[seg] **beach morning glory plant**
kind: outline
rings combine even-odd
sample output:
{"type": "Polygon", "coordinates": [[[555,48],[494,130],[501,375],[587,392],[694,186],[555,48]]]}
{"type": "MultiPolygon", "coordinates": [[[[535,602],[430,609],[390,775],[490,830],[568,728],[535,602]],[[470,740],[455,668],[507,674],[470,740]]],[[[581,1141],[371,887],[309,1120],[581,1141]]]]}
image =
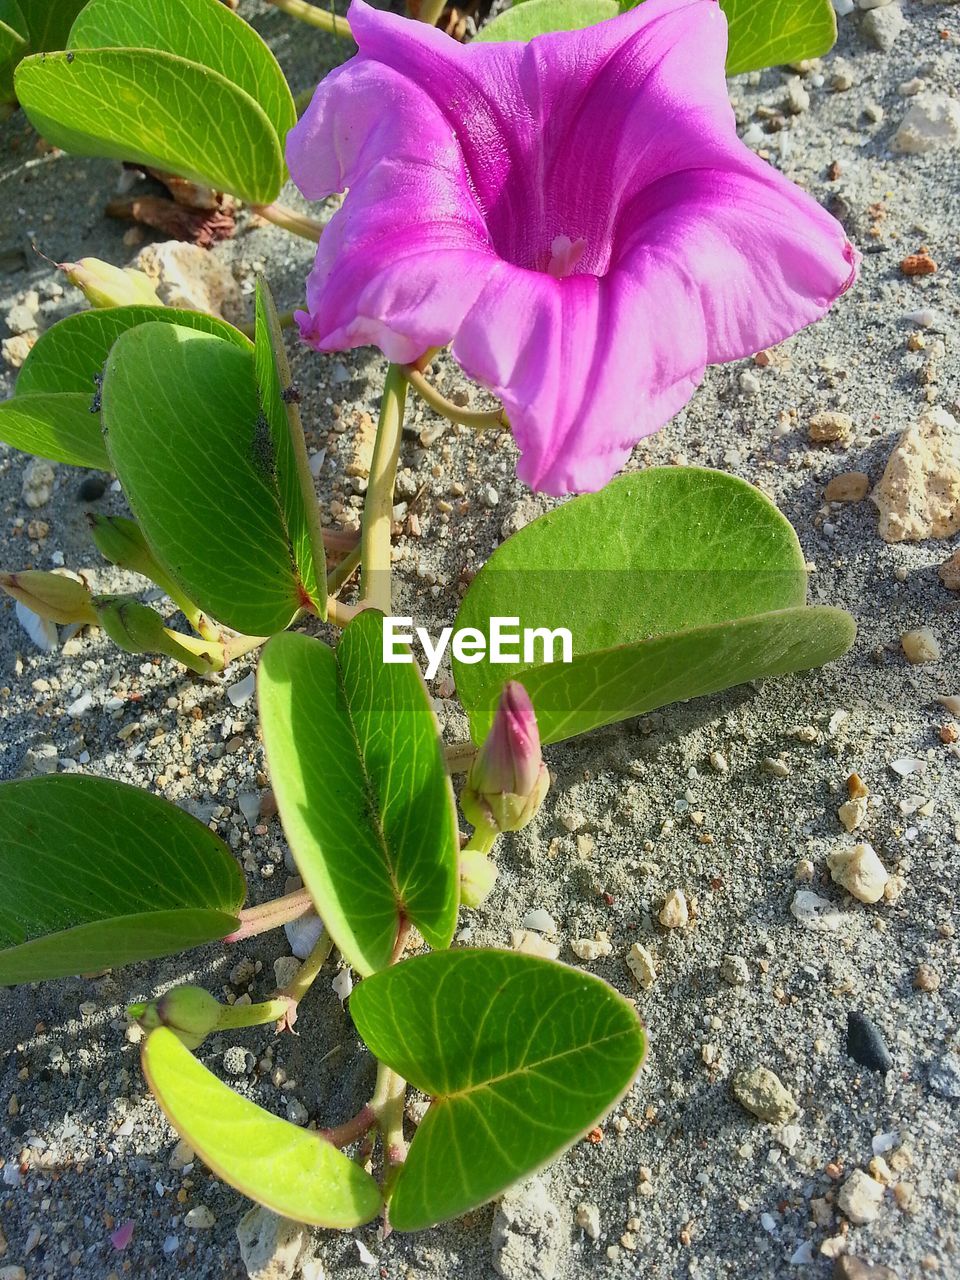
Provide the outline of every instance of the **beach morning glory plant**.
{"type": "Polygon", "coordinates": [[[322,238],[307,286],[307,311],[298,315],[302,336],[322,352],[376,343],[391,361],[408,364],[447,343],[466,372],[501,398],[521,452],[518,473],[529,486],[554,494],[601,488],[622,465],[636,441],[662,426],[687,402],[710,363],[739,359],[780,341],[821,316],[854,279],[857,256],[838,221],[739,141],[725,83],[726,21],[716,0],[649,0],[621,16],[583,30],[545,34],[528,42],[458,45],[436,30],[353,1],[349,15],[359,54],[324,80],[286,145],[290,174],[312,201],[349,190],[322,238]]]}
{"type": "MultiPolygon", "coordinates": [[[[51,29],[9,33],[0,55],[0,106],[13,94],[49,144],[136,164],[172,193],[124,203],[202,237],[231,226],[239,204],[319,246],[299,318],[303,339],[321,352],[374,343],[389,358],[359,528],[338,526],[323,452],[309,454],[300,409],[323,431],[325,410],[292,377],[283,330],[294,322],[259,279],[247,324],[164,304],[147,277],[85,257],[62,267],[91,304],[41,333],[0,411],[0,438],[36,456],[115,475],[129,513],[87,512],[95,551],[141,589],[104,595],[86,575],[32,566],[0,575],[24,629],[43,648],[99,630],[124,651],[174,663],[241,706],[255,692],[272,794],[254,834],[285,840],[301,885],[275,897],[264,866],[253,904],[237,856],[178,789],[168,799],[84,767],[0,783],[0,984],[94,973],[202,946],[242,953],[256,974],[273,972],[258,935],[284,927],[298,961],[275,992],[256,976],[224,1000],[194,985],[141,991],[142,970],[127,977],[128,1014],[143,1028],[142,1066],[153,1095],[199,1159],[251,1199],[297,1221],[348,1230],[382,1215],[385,1230],[418,1231],[475,1209],[566,1150],[635,1089],[647,1042],[640,991],[519,948],[465,946],[475,923],[500,940],[523,915],[515,879],[498,876],[498,844],[541,818],[551,781],[545,747],[672,703],[833,661],[853,644],[853,620],[839,608],[806,605],[806,562],[794,529],[759,490],[736,476],[685,465],[616,473],[636,443],[684,406],[711,363],[747,356],[819,318],[853,280],[858,256],[832,217],[738,141],[724,83],[727,20],[714,0],[648,0],[616,18],[614,0],[528,0],[491,21],[468,46],[433,28],[444,4],[420,0],[418,22],[354,2],[346,20],[299,0],[273,2],[359,50],[319,85],[302,117],[274,56],[249,25],[218,0],[171,0],[142,6],[87,0],[58,52],[51,29]],[[415,596],[416,617],[393,617],[397,466],[406,449],[403,422],[411,388],[436,412],[470,428],[513,429],[525,483],[556,495],[587,489],[507,537],[481,566],[463,551],[460,598],[415,596]],[[223,1049],[239,1035],[301,1036],[304,1054],[325,1052],[306,1000],[335,949],[341,960],[334,986],[377,1069],[371,1095],[344,1119],[313,1098],[309,1128],[259,1106],[220,1077],[223,1049]],[[447,344],[466,371],[503,402],[489,411],[452,404],[429,379],[432,359],[447,344]],[[429,686],[447,653],[470,738],[443,742],[429,686]],[[348,192],[326,226],[276,201],[286,179],[288,170],[309,200],[348,192]],[[536,38],[496,43],[497,32],[534,29],[536,38]],[[576,30],[549,30],[561,8],[576,30]],[[410,1087],[428,1101],[409,1115],[410,1087]]],[[[746,17],[733,5],[728,71],[818,55],[836,33],[830,0],[757,0],[746,17]]],[[[124,706],[111,771],[125,775],[148,717],[124,706]]]]}

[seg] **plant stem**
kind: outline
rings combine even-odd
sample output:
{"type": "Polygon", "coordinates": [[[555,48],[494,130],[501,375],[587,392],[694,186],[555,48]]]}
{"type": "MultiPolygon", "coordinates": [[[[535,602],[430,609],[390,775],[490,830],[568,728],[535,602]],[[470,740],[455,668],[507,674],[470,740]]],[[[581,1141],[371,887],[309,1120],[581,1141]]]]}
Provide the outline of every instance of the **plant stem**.
{"type": "Polygon", "coordinates": [[[366,606],[362,604],[357,606],[344,603],[328,594],[327,607],[327,622],[344,629],[366,606]]]}
{"type": "Polygon", "coordinates": [[[465,846],[461,849],[461,853],[468,852],[475,852],[487,855],[492,849],[500,833],[495,827],[485,826],[476,826],[465,846]]]}
{"type": "Polygon", "coordinates": [[[451,774],[464,773],[468,772],[476,756],[478,749],[471,741],[443,745],[444,755],[447,772],[451,774]]]}
{"type": "Polygon", "coordinates": [[[303,999],[318,976],[333,947],[333,939],[325,928],[317,942],[291,982],[278,993],[278,999],[286,999],[296,1005],[303,999]]]}
{"type": "Polygon", "coordinates": [[[412,366],[404,366],[403,373],[405,378],[427,404],[437,413],[455,423],[476,429],[500,429],[509,428],[509,422],[502,407],[492,411],[472,411],[461,408],[445,397],[433,386],[423,374],[412,366]]]}
{"type": "Polygon", "coordinates": [[[338,1147],[346,1147],[365,1135],[377,1122],[377,1116],[372,1106],[368,1103],[352,1118],[340,1125],[320,1130],[320,1135],[338,1147]]]}
{"type": "Polygon", "coordinates": [[[447,0],[420,0],[418,17],[420,21],[435,26],[441,17],[446,7],[447,0]]]}
{"type": "Polygon", "coordinates": [[[327,575],[327,587],[328,597],[336,594],[353,574],[361,562],[361,550],[359,544],[345,556],[327,575]]]}
{"type": "Polygon", "coordinates": [[[251,206],[253,212],[293,234],[318,243],[325,228],[319,222],[286,206],[274,202],[267,205],[257,205],[251,206]]]}
{"type": "Polygon", "coordinates": [[[346,19],[303,0],[267,0],[273,5],[290,16],[338,37],[352,40],[352,33],[346,19]]]}
{"type": "Polygon", "coordinates": [[[248,1005],[224,1005],[217,1029],[248,1027],[275,1022],[287,1014],[287,1000],[280,998],[275,998],[267,1001],[248,1005]]]}
{"type": "Polygon", "coordinates": [[[386,375],[377,433],[363,513],[361,537],[362,599],[364,604],[379,609],[388,616],[391,611],[391,532],[394,490],[400,447],[406,395],[406,379],[400,366],[391,364],[386,375]]]}
{"type": "Polygon", "coordinates": [[[406,1158],[407,1148],[403,1132],[403,1122],[406,1087],[406,1081],[383,1063],[379,1061],[375,1091],[369,1107],[374,1112],[382,1140],[384,1157],[384,1191],[386,1197],[400,1167],[406,1158]]]}
{"type": "Polygon", "coordinates": [[[235,932],[224,939],[225,942],[237,942],[281,926],[299,918],[313,909],[313,902],[308,892],[301,889],[259,906],[245,909],[239,912],[240,926],[235,932]]]}

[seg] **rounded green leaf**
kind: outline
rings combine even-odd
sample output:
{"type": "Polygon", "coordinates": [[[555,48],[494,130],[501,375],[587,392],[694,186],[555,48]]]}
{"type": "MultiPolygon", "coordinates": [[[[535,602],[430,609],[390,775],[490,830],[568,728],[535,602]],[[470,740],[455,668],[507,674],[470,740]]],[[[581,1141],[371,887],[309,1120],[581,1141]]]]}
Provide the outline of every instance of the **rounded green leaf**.
{"type": "Polygon", "coordinates": [[[806,572],[800,545],[790,524],[758,489],[725,473],[689,467],[663,467],[620,478],[600,492],[572,500],[528,525],[500,546],[470,585],[455,626],[489,632],[493,617],[519,619],[511,629],[569,630],[573,662],[562,663],[560,643],[550,644],[555,661],[547,664],[541,642],[526,659],[518,644],[516,662],[467,664],[454,659],[457,687],[477,742],[486,735],[503,682],[519,677],[534,702],[543,741],[554,741],[664,705],[751,679],[816,665],[842,654],[854,638],[853,620],[837,609],[805,610],[806,572]]]}
{"type": "Polygon", "coordinates": [[[395,1184],[389,1210],[391,1225],[402,1231],[419,1230],[468,1212],[550,1161],[599,1120],[630,1087],[645,1053],[645,1033],[632,1005],[597,978],[561,964],[513,952],[456,950],[413,958],[365,980],[351,995],[350,1011],[360,1034],[373,1053],[412,1085],[433,1097],[395,1184]]]}
{"type": "Polygon", "coordinates": [[[296,122],[296,111],[292,95],[275,57],[254,29],[219,0],[165,0],[160,4],[144,4],[142,0],[88,0],[69,32],[68,50],[107,48],[151,49],[173,54],[215,71],[247,93],[264,110],[281,142],[296,122]]]}
{"type": "Polygon", "coordinates": [[[15,91],[34,128],[49,142],[73,153],[134,161],[167,170],[231,193],[255,205],[274,201],[283,183],[285,171],[280,141],[270,120],[254,98],[215,71],[175,55],[154,50],[132,49],[82,49],[35,55],[22,60],[15,74],[15,91]]]}
{"type": "Polygon", "coordinates": [[[271,441],[258,404],[252,352],[216,336],[170,324],[146,323],[124,332],[113,345],[105,370],[102,393],[102,416],[108,454],[143,533],[158,562],[201,609],[236,630],[256,636],[282,631],[309,600],[298,580],[278,500],[271,441]]]}
{"type": "Polygon", "coordinates": [[[403,918],[413,923],[432,947],[448,947],[457,921],[459,843],[453,794],[441,755],[439,733],[420,674],[412,663],[391,665],[382,662],[382,614],[367,610],[350,623],[335,653],[320,641],[293,632],[273,638],[263,652],[258,671],[260,718],[272,783],[284,829],[300,874],[339,950],[364,975],[388,964],[403,918]]]}
{"type": "MultiPolygon", "coordinates": [[[[837,38],[836,13],[830,0],[719,0],[728,22],[727,76],[820,56],[831,49],[837,38]]],[[[625,11],[636,7],[640,0],[620,0],[620,8],[625,11]]]]}
{"type": "Polygon", "coordinates": [[[113,344],[121,334],[138,325],[150,322],[173,324],[218,336],[249,352],[253,346],[245,335],[228,322],[202,312],[173,308],[133,305],[84,310],[63,318],[42,334],[29,353],[17,378],[16,394],[40,392],[83,392],[91,399],[96,388],[95,379],[100,375],[113,344]]]}
{"type": "Polygon", "coordinates": [[[71,26],[86,0],[18,0],[26,22],[31,51],[65,49],[71,26]]]}
{"type": "Polygon", "coordinates": [[[15,102],[15,95],[13,89],[13,75],[16,64],[28,50],[28,42],[26,21],[17,0],[0,0],[0,105],[15,102]]]}
{"type": "Polygon", "coordinates": [[[172,1125],[216,1175],[243,1194],[287,1218],[322,1227],[349,1229],[372,1220],[383,1205],[380,1190],[371,1176],[318,1133],[308,1131],[277,1117],[238,1095],[203,1066],[167,1027],[151,1031],[142,1048],[142,1064],[149,1086],[172,1125]]]}
{"type": "Polygon", "coordinates": [[[99,415],[91,409],[95,391],[92,387],[84,393],[51,393],[37,392],[15,396],[0,403],[0,440],[22,451],[58,462],[104,470],[112,468],[101,435],[99,415]]]}
{"type": "Polygon", "coordinates": [[[17,983],[76,974],[164,955],[226,936],[235,929],[245,890],[243,877],[230,851],[208,828],[173,804],[137,788],[90,776],[69,775],[0,783],[0,983],[17,983]]]}
{"type": "Polygon", "coordinates": [[[514,4],[481,28],[476,37],[479,42],[525,42],[544,33],[586,28],[617,15],[619,11],[617,0],[525,0],[521,3],[514,4]]]}

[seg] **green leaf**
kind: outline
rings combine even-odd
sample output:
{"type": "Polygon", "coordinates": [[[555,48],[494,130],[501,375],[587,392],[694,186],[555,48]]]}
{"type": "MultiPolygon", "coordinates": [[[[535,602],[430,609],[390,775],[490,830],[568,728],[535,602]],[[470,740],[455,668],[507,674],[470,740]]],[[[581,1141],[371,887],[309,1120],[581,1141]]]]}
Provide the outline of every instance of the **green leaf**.
{"type": "Polygon", "coordinates": [[[571,632],[573,662],[545,664],[541,647],[528,662],[466,664],[453,659],[458,691],[470,719],[474,741],[481,742],[490,727],[498,694],[507,679],[520,678],[533,700],[544,742],[554,741],[645,712],[675,700],[713,692],[747,680],[815,666],[839,656],[851,645],[856,629],[848,614],[831,608],[805,608],[806,574],[800,546],[792,527],[760,491],[733,476],[696,468],[666,467],[621,477],[596,494],[574,499],[528,525],[500,546],[471,584],[457,617],[456,628],[474,627],[487,634],[491,617],[518,618],[520,628],[567,628],[571,632]]]}
{"type": "Polygon", "coordinates": [[[582,29],[616,16],[619,12],[617,0],[525,0],[521,3],[514,4],[480,29],[475,39],[481,42],[525,42],[543,33],[582,29]]]}
{"type": "Polygon", "coordinates": [[[202,313],[162,307],[128,306],[82,311],[60,321],[43,334],[31,350],[19,374],[13,399],[0,403],[0,440],[24,451],[59,462],[105,470],[113,469],[102,438],[99,414],[92,408],[97,381],[115,338],[130,328],[149,321],[177,324],[220,336],[248,351],[252,349],[249,340],[229,323],[202,313]]]}
{"type": "Polygon", "coordinates": [[[256,298],[256,331],[255,363],[259,400],[272,444],[280,509],[302,586],[319,616],[326,617],[326,563],[318,504],[308,460],[299,411],[293,393],[292,381],[275,304],[266,281],[258,280],[256,298]]]}
{"type": "Polygon", "coordinates": [[[19,64],[15,76],[15,93],[34,127],[49,142],[75,154],[109,157],[157,167],[229,192],[252,204],[273,202],[282,186],[285,170],[280,142],[268,116],[254,99],[217,72],[177,56],[148,49],[77,50],[28,56],[19,64]]]}
{"type": "Polygon", "coordinates": [[[257,403],[253,353],[219,337],[174,325],[147,323],[125,331],[114,344],[107,362],[102,391],[102,417],[109,456],[144,535],[161,567],[204,612],[248,636],[269,635],[285,628],[309,601],[298,580],[276,492],[271,443],[257,403]]]}
{"type": "Polygon", "coordinates": [[[273,638],[264,650],[259,667],[259,700],[262,731],[281,820],[300,874],[339,950],[360,973],[367,974],[388,964],[402,917],[413,923],[434,948],[448,947],[457,921],[459,843],[453,795],[442,758],[438,731],[425,689],[415,665],[382,663],[382,614],[365,610],[347,627],[336,653],[319,641],[293,632],[273,638]]]}
{"type": "Polygon", "coordinates": [[[24,16],[16,0],[0,0],[0,104],[16,102],[13,86],[13,74],[15,66],[28,49],[27,28],[24,16]]]}
{"type": "Polygon", "coordinates": [[[729,44],[726,65],[727,75],[818,57],[831,49],[837,38],[836,14],[830,0],[720,0],[729,23],[729,44]]]}
{"type": "Polygon", "coordinates": [[[0,783],[0,983],[10,984],[71,975],[170,954],[226,936],[237,927],[236,914],[244,898],[244,879],[228,848],[208,828],[176,806],[141,789],[90,776],[66,775],[0,783]]]}
{"type": "Polygon", "coordinates": [[[26,20],[31,52],[64,49],[66,45],[71,26],[87,0],[18,0],[26,20]]]}
{"type": "Polygon", "coordinates": [[[218,0],[164,0],[159,4],[144,4],[142,0],[89,0],[71,29],[67,47],[72,50],[106,48],[150,49],[169,53],[218,72],[259,104],[271,122],[281,144],[296,121],[296,111],[291,92],[272,53],[253,28],[218,0]]]}
{"type": "Polygon", "coordinates": [[[389,1208],[391,1225],[402,1231],[417,1231],[468,1212],[556,1157],[617,1103],[632,1083],[645,1053],[645,1034],[632,1005],[596,977],[554,962],[511,952],[456,950],[413,958],[365,980],[351,995],[350,1011],[361,1037],[379,1059],[434,1100],[418,1129],[395,1184],[389,1208]]]}
{"type": "Polygon", "coordinates": [[[94,393],[93,387],[82,393],[34,393],[17,395],[0,403],[0,440],[22,451],[55,461],[109,471],[111,465],[102,440],[99,416],[91,410],[94,393]]]}
{"type": "Polygon", "coordinates": [[[142,1048],[142,1067],[151,1089],[170,1122],[215,1174],[243,1194],[283,1216],[316,1226],[349,1229],[372,1220],[383,1204],[378,1185],[368,1173],[319,1134],[300,1128],[239,1096],[202,1065],[167,1027],[152,1030],[142,1048]]]}
{"type": "Polygon", "coordinates": [[[62,319],[41,335],[27,357],[17,379],[16,394],[40,392],[82,392],[91,400],[96,387],[95,379],[100,375],[113,344],[122,333],[143,323],[154,322],[173,324],[221,337],[247,351],[252,351],[252,345],[246,336],[228,322],[201,312],[172,308],[135,305],[84,310],[62,319]]]}
{"type": "MultiPolygon", "coordinates": [[[[800,61],[822,55],[832,47],[837,37],[836,15],[830,0],[719,0],[729,27],[726,75],[800,61]]],[[[636,8],[637,0],[621,0],[621,10],[636,8]]]]}

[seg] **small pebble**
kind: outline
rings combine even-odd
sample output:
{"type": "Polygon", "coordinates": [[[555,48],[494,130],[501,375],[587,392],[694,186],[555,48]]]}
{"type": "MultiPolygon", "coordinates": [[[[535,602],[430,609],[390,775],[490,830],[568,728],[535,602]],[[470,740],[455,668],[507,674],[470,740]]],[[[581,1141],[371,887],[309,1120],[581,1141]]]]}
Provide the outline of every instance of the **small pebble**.
{"type": "Polygon", "coordinates": [[[870,487],[870,480],[868,474],[858,471],[853,471],[834,476],[827,484],[824,494],[826,500],[831,502],[850,503],[858,503],[866,497],[870,487]]]}
{"type": "Polygon", "coordinates": [[[853,424],[851,417],[846,413],[834,411],[824,411],[815,415],[809,420],[808,433],[811,441],[817,443],[826,443],[839,441],[848,438],[852,432],[853,424]]]}
{"type": "Polygon", "coordinates": [[[184,1225],[191,1229],[198,1230],[207,1230],[213,1228],[216,1224],[216,1217],[213,1212],[208,1206],[201,1204],[193,1207],[184,1215],[184,1225]]]}
{"type": "Polygon", "coordinates": [[[576,1211],[576,1220],[577,1224],[591,1240],[597,1240],[601,1232],[600,1210],[596,1204],[585,1202],[578,1205],[576,1211]]]}
{"type": "Polygon", "coordinates": [[[724,981],[733,986],[739,986],[748,985],[750,981],[750,971],[746,960],[741,956],[729,954],[723,957],[720,968],[720,975],[724,981]]]}
{"type": "Polygon", "coordinates": [[[928,1070],[928,1080],[929,1086],[934,1093],[943,1098],[952,1101],[960,1101],[960,1055],[953,1053],[947,1053],[935,1062],[931,1064],[928,1070]]]}
{"type": "Polygon", "coordinates": [[[798,1108],[796,1101],[775,1073],[764,1067],[759,1066],[751,1069],[744,1069],[736,1073],[731,1081],[731,1091],[738,1102],[747,1110],[762,1120],[776,1124],[784,1124],[797,1114],[798,1108]]]}
{"type": "Polygon", "coordinates": [[[879,1214],[884,1192],[883,1186],[863,1170],[857,1168],[844,1182],[838,1194],[838,1208],[854,1225],[863,1225],[876,1219],[879,1214]]]}
{"type": "Polygon", "coordinates": [[[931,993],[937,991],[941,985],[941,978],[938,972],[930,965],[921,962],[914,975],[913,985],[916,990],[931,993]]]}
{"type": "Polygon", "coordinates": [[[689,922],[689,910],[687,900],[683,890],[676,888],[667,896],[658,916],[661,925],[669,929],[686,927],[689,922]]]}
{"type": "Polygon", "coordinates": [[[861,902],[872,904],[878,902],[883,897],[889,876],[873,847],[867,843],[861,843],[851,849],[839,848],[827,856],[827,863],[833,880],[861,902]]]}
{"type": "Polygon", "coordinates": [[[893,1068],[893,1061],[883,1036],[879,1030],[871,1020],[857,1011],[848,1011],[846,1046],[847,1055],[860,1065],[872,1070],[885,1074],[893,1068]]]}
{"type": "Polygon", "coordinates": [[[634,943],[627,954],[626,959],[626,965],[642,988],[648,989],[654,985],[657,975],[654,957],[650,951],[638,943],[634,943]]]}
{"type": "Polygon", "coordinates": [[[231,1046],[223,1053],[223,1062],[225,1071],[229,1074],[237,1076],[245,1075],[248,1070],[248,1058],[253,1056],[240,1046],[231,1046]]]}
{"type": "Polygon", "coordinates": [[[916,665],[938,661],[942,655],[939,643],[931,629],[926,627],[904,633],[901,638],[901,644],[904,655],[911,664],[916,665]]]}

